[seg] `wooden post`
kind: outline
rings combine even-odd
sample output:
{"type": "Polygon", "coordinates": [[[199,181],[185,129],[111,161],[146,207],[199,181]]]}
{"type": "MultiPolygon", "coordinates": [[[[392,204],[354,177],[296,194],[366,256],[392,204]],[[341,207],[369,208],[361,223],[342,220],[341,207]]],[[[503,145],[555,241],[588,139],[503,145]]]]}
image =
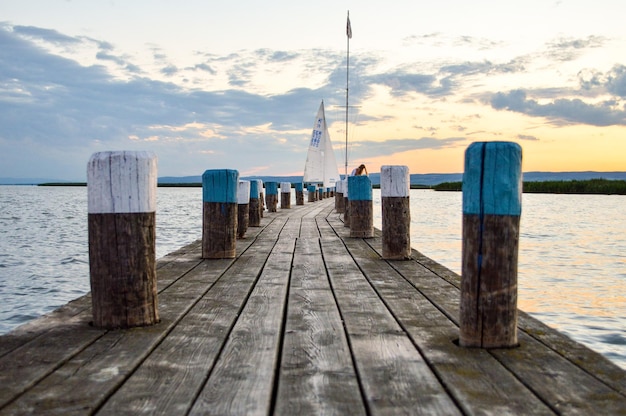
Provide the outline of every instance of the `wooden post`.
{"type": "Polygon", "coordinates": [[[278,198],[278,187],[277,182],[265,182],[266,194],[266,204],[269,212],[277,212],[278,198]]]}
{"type": "Polygon", "coordinates": [[[251,180],[250,183],[250,188],[249,211],[249,227],[259,227],[261,220],[260,198],[259,185],[259,180],[251,180]]]}
{"type": "Polygon", "coordinates": [[[94,327],[110,329],[151,325],[159,322],[157,291],[155,248],[155,222],[157,178],[157,157],[151,152],[114,151],[94,153],[88,163],[88,234],[93,323],[94,327]]]}
{"type": "Polygon", "coordinates": [[[349,213],[350,209],[349,200],[349,187],[348,180],[346,177],[346,179],[341,182],[343,182],[344,198],[344,227],[349,227],[350,225],[350,220],[349,213]]]}
{"type": "Polygon", "coordinates": [[[325,197],[323,189],[325,189],[322,187],[318,187],[320,188],[317,188],[318,195],[317,199],[319,200],[323,200],[325,197]]]}
{"type": "Polygon", "coordinates": [[[336,183],[335,198],[335,209],[337,213],[344,213],[345,207],[343,189],[343,181],[339,181],[336,183]]]}
{"type": "Polygon", "coordinates": [[[365,238],[369,238],[374,236],[373,218],[373,202],[371,181],[368,176],[363,175],[359,176],[350,176],[348,179],[350,214],[350,237],[365,238]]]}
{"type": "Polygon", "coordinates": [[[250,181],[239,180],[238,185],[237,197],[238,205],[237,238],[244,238],[246,232],[247,232],[249,221],[249,213],[250,191],[250,181]]]}
{"type": "Polygon", "coordinates": [[[296,204],[297,205],[304,205],[304,200],[303,185],[300,181],[300,183],[295,183],[296,204]]]}
{"type": "Polygon", "coordinates": [[[468,347],[496,348],[517,346],[517,268],[522,189],[522,175],[521,171],[522,151],[518,144],[507,142],[478,142],[470,145],[465,152],[465,169],[463,183],[463,212],[462,269],[460,315],[460,345],[468,347]]]}
{"type": "Polygon", "coordinates": [[[291,183],[289,182],[281,182],[281,209],[290,209],[291,207],[291,183]]]}
{"type": "Polygon", "coordinates": [[[236,170],[218,169],[205,171],[203,175],[203,211],[202,258],[214,259],[227,258],[234,258],[236,254],[237,204],[238,172],[236,170]]]}
{"type": "Polygon", "coordinates": [[[382,239],[382,256],[386,259],[409,259],[411,254],[410,235],[410,202],[409,198],[410,184],[409,168],[406,166],[381,166],[381,173],[382,239]]]}
{"type": "Polygon", "coordinates": [[[264,186],[263,181],[259,179],[260,180],[256,180],[258,186],[259,194],[259,204],[260,218],[264,218],[265,203],[264,190],[264,186]]]}
{"type": "Polygon", "coordinates": [[[315,202],[316,200],[316,195],[317,195],[315,186],[314,185],[310,185],[307,187],[308,195],[308,202],[315,202]]]}

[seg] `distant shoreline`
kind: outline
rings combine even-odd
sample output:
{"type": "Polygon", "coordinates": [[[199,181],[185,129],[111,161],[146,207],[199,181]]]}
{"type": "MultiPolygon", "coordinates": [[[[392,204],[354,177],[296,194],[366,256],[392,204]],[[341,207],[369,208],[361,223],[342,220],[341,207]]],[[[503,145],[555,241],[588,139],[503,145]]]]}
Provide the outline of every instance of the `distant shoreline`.
{"type": "MultiPolygon", "coordinates": [[[[523,193],[539,193],[562,194],[591,194],[614,195],[626,195],[626,180],[593,179],[587,180],[551,181],[536,181],[523,182],[523,193]]],[[[462,182],[446,182],[431,187],[437,191],[462,191],[462,182]]]]}
{"type": "MultiPolygon", "coordinates": [[[[573,194],[593,194],[616,195],[626,195],[626,180],[590,179],[588,180],[537,181],[528,181],[523,183],[523,193],[529,193],[573,194]]],[[[410,189],[432,189],[436,191],[455,191],[457,192],[462,190],[462,181],[445,182],[435,185],[429,185],[411,184],[410,189]]],[[[192,182],[188,183],[158,183],[157,187],[170,187],[183,188],[202,187],[202,183],[198,182],[192,182]]],[[[36,185],[39,186],[66,186],[64,187],[86,186],[86,182],[49,182],[36,185]]],[[[373,189],[380,189],[380,184],[374,184],[373,189]]]]}

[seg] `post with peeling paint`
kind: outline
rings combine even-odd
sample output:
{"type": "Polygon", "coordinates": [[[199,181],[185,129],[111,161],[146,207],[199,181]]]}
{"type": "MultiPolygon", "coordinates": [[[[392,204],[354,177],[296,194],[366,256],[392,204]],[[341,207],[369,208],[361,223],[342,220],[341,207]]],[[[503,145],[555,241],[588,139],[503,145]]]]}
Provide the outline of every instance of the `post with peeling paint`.
{"type": "Polygon", "coordinates": [[[347,178],[342,181],[343,182],[344,200],[344,217],[343,215],[344,223],[344,227],[349,227],[350,225],[350,215],[349,192],[349,183],[348,178],[347,178]]]}
{"type": "Polygon", "coordinates": [[[307,186],[308,196],[308,202],[315,202],[316,200],[317,193],[315,185],[309,185],[307,186]]]}
{"type": "Polygon", "coordinates": [[[465,170],[463,180],[463,213],[462,268],[460,312],[460,345],[467,347],[498,348],[517,346],[517,270],[522,189],[522,151],[519,145],[509,142],[478,142],[470,145],[465,152],[465,170]]]}
{"type": "Polygon", "coordinates": [[[265,182],[266,196],[266,203],[268,212],[277,212],[278,200],[278,186],[277,182],[270,182],[265,182]]]}
{"type": "Polygon", "coordinates": [[[259,181],[255,180],[251,180],[250,183],[249,211],[249,227],[259,227],[261,220],[260,196],[259,187],[259,181]]]}
{"type": "Polygon", "coordinates": [[[296,205],[304,205],[304,200],[303,183],[299,182],[294,184],[295,188],[296,201],[296,205]]]}
{"type": "Polygon", "coordinates": [[[365,238],[370,238],[374,236],[373,217],[373,196],[371,180],[368,176],[361,175],[359,176],[350,176],[348,179],[349,200],[350,208],[349,207],[350,216],[349,220],[350,224],[350,237],[365,238]]]}
{"type": "Polygon", "coordinates": [[[88,185],[88,221],[90,276],[93,322],[94,327],[110,329],[152,325],[159,322],[157,293],[155,246],[155,224],[157,177],[157,157],[150,152],[115,151],[94,153],[88,163],[87,181],[88,185]]]}
{"type": "Polygon", "coordinates": [[[236,234],[238,219],[237,215],[238,205],[237,193],[239,177],[238,171],[226,169],[206,170],[202,176],[203,186],[203,211],[202,258],[213,259],[232,258],[236,257],[236,234]]]}
{"type": "Polygon", "coordinates": [[[237,223],[237,237],[241,239],[244,238],[245,234],[247,231],[249,223],[249,214],[250,192],[250,181],[239,180],[238,185],[237,198],[238,206],[237,210],[238,214],[237,223]]]}
{"type": "Polygon", "coordinates": [[[335,209],[337,213],[344,213],[345,207],[344,201],[343,186],[343,181],[337,181],[336,185],[335,194],[335,209]]]}
{"type": "Polygon", "coordinates": [[[259,207],[260,215],[259,213],[260,219],[264,217],[265,204],[264,189],[264,185],[262,180],[258,179],[256,180],[259,192],[259,207]]]}
{"type": "Polygon", "coordinates": [[[281,182],[280,188],[281,190],[281,209],[290,209],[291,207],[291,183],[289,182],[281,182]]]}
{"type": "Polygon", "coordinates": [[[409,168],[406,166],[381,166],[381,197],[382,219],[382,255],[384,259],[393,259],[398,260],[405,259],[409,259],[411,254],[410,235],[410,202],[409,198],[410,184],[409,168]]]}

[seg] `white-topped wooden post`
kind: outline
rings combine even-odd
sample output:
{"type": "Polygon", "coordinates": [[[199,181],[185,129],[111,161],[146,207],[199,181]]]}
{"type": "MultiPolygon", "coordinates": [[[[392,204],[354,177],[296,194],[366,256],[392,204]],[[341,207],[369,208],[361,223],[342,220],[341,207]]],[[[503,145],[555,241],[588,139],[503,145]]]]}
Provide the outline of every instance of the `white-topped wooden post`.
{"type": "Polygon", "coordinates": [[[249,227],[259,227],[261,220],[260,194],[259,187],[259,180],[251,180],[250,183],[249,211],[249,227]]]}
{"type": "Polygon", "coordinates": [[[409,168],[406,166],[382,166],[380,180],[381,180],[382,232],[382,256],[386,259],[409,259],[411,254],[410,235],[410,203],[409,199],[410,181],[409,168]]]}
{"type": "Polygon", "coordinates": [[[237,233],[237,238],[244,238],[246,232],[247,232],[249,221],[249,213],[250,191],[250,181],[240,180],[238,184],[237,198],[238,202],[238,210],[237,233]]]}
{"type": "Polygon", "coordinates": [[[343,190],[343,181],[339,181],[336,183],[335,198],[335,209],[337,213],[344,213],[345,208],[345,204],[343,190]]]}
{"type": "Polygon", "coordinates": [[[93,154],[88,163],[87,179],[88,185],[88,218],[89,252],[93,323],[94,327],[112,329],[151,325],[159,322],[157,294],[155,243],[156,238],[155,229],[157,175],[157,157],[151,152],[112,151],[93,154]]]}
{"type": "Polygon", "coordinates": [[[256,180],[259,192],[259,209],[260,215],[259,213],[260,219],[264,217],[265,204],[265,200],[264,185],[262,180],[258,179],[256,180]]]}
{"type": "Polygon", "coordinates": [[[281,182],[281,187],[280,185],[281,193],[281,209],[290,209],[291,207],[291,183],[289,182],[281,182]]]}

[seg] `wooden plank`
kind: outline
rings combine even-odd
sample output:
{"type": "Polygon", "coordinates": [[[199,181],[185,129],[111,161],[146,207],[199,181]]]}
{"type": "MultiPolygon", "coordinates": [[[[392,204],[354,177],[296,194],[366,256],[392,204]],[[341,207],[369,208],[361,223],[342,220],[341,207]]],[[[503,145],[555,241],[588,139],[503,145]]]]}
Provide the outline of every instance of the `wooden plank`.
{"type": "Polygon", "coordinates": [[[204,414],[267,414],[271,411],[275,372],[279,356],[279,352],[290,271],[295,241],[291,239],[280,239],[272,251],[257,283],[223,349],[213,370],[190,412],[191,415],[204,414]]]}
{"type": "MultiPolygon", "coordinates": [[[[599,405],[595,397],[601,396],[608,399],[601,404],[608,413],[624,405],[624,393],[620,393],[619,380],[624,378],[624,372],[616,368],[605,359],[589,352],[591,357],[595,357],[606,371],[597,376],[590,376],[589,370],[595,375],[592,362],[587,364],[587,370],[576,365],[567,359],[565,355],[554,350],[523,332],[520,336],[520,347],[511,349],[497,349],[489,350],[491,354],[519,379],[538,397],[556,413],[564,410],[575,412],[588,412],[599,405]],[[515,359],[505,360],[505,358],[513,355],[515,359]]],[[[458,325],[458,311],[459,293],[455,284],[453,292],[449,290],[450,282],[454,281],[449,274],[445,280],[425,271],[426,269],[411,262],[392,262],[393,266],[399,271],[454,322],[458,325]]],[[[567,338],[553,330],[548,330],[555,339],[567,338]]],[[[531,322],[532,318],[523,316],[527,326],[531,322]]],[[[565,343],[571,346],[574,342],[565,343]]]]}
{"type": "MultiPolygon", "coordinates": [[[[257,242],[254,247],[246,251],[179,323],[139,368],[100,410],[98,414],[150,414],[154,413],[167,414],[185,414],[191,407],[195,398],[211,370],[239,314],[274,244],[274,240],[269,239],[257,242]]],[[[214,262],[209,260],[206,264],[209,266],[214,262]]]]}
{"type": "MultiPolygon", "coordinates": [[[[161,295],[162,322],[157,325],[133,329],[109,331],[100,337],[92,344],[73,356],[52,373],[39,382],[3,411],[10,413],[27,412],[53,414],[80,414],[97,409],[110,394],[142,363],[145,358],[162,340],[193,304],[187,294],[180,295],[176,287],[184,281],[179,279],[170,289],[161,295]]],[[[216,262],[204,263],[186,275],[191,278],[194,274],[202,275],[202,279],[198,279],[194,292],[197,299],[210,287],[232,260],[220,260],[216,262]]],[[[58,343],[66,348],[72,345],[71,340],[58,343]]],[[[46,349],[37,352],[39,356],[45,356],[46,349]]]]}
{"type": "Polygon", "coordinates": [[[331,281],[348,334],[357,369],[370,411],[376,413],[381,412],[437,414],[460,414],[459,410],[410,340],[362,275],[359,269],[341,241],[335,238],[322,239],[322,249],[331,281]]]}
{"type": "Polygon", "coordinates": [[[288,313],[282,355],[275,413],[287,415],[304,414],[314,415],[323,414],[366,414],[342,322],[328,280],[322,258],[318,239],[298,239],[295,250],[294,263],[289,294],[288,313]]]}
{"type": "MultiPolygon", "coordinates": [[[[359,264],[366,276],[406,331],[460,406],[468,414],[492,413],[501,414],[555,414],[539,398],[534,395],[506,368],[484,349],[474,348],[461,348],[455,342],[459,335],[458,326],[445,315],[394,269],[390,265],[398,266],[410,265],[405,261],[385,261],[369,246],[370,240],[351,239],[345,242],[352,255],[360,259],[359,264]]],[[[424,273],[429,273],[426,269],[420,269],[424,273]]]]}

